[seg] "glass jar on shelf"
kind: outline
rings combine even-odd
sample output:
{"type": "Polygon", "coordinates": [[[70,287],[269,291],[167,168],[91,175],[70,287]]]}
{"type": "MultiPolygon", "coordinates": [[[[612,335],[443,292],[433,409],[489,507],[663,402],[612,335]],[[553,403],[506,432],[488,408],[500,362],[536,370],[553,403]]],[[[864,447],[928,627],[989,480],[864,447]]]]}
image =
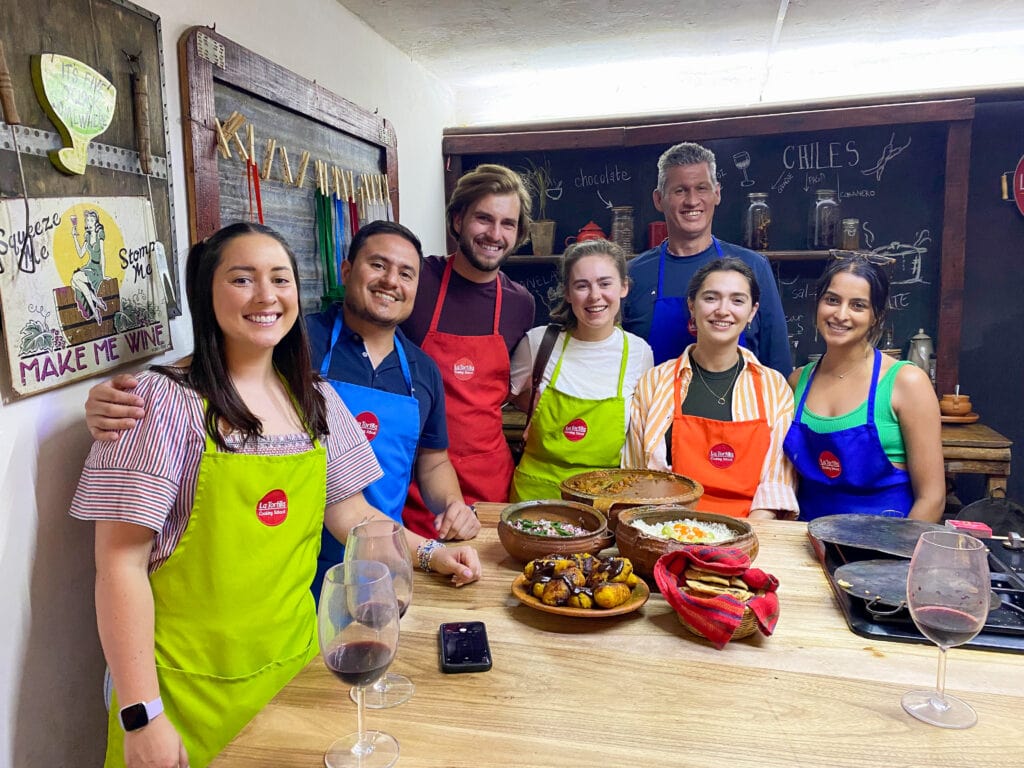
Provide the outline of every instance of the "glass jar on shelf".
{"type": "Polygon", "coordinates": [[[836,248],[837,232],[839,222],[839,204],[836,198],[836,190],[820,189],[815,191],[815,200],[810,209],[808,219],[807,246],[809,250],[820,250],[836,248]]]}
{"type": "Polygon", "coordinates": [[[771,211],[767,199],[769,194],[756,192],[748,194],[748,204],[744,217],[744,246],[754,251],[763,251],[769,249],[769,228],[771,221],[771,211]]]}
{"type": "Polygon", "coordinates": [[[632,206],[613,206],[612,211],[611,240],[620,246],[628,256],[633,253],[633,237],[634,223],[632,206]]]}

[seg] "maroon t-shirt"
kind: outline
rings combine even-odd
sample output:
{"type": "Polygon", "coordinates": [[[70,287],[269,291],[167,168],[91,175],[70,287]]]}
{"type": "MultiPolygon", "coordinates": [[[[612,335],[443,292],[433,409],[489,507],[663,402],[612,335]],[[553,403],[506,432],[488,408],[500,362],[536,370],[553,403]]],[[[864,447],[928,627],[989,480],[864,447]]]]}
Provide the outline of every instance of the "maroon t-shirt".
{"type": "MultiPolygon", "coordinates": [[[[467,336],[479,336],[492,334],[496,289],[496,280],[481,284],[467,280],[453,270],[438,326],[439,332],[467,336]]],[[[417,297],[412,314],[401,326],[402,331],[417,345],[421,345],[429,328],[448,257],[429,256],[424,259],[420,275],[417,297]]],[[[502,303],[499,330],[505,341],[510,355],[517,344],[534,324],[535,300],[526,288],[499,271],[502,288],[502,303]]]]}

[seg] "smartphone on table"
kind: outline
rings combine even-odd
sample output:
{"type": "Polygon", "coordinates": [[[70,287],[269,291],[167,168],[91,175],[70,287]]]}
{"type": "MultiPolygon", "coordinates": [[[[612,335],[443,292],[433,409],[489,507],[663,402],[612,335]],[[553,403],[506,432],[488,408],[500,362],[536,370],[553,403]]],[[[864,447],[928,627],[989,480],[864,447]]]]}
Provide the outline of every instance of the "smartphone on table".
{"type": "Polygon", "coordinates": [[[478,672],[491,670],[491,655],[484,623],[479,621],[442,623],[439,629],[439,650],[441,670],[446,673],[478,672]]]}

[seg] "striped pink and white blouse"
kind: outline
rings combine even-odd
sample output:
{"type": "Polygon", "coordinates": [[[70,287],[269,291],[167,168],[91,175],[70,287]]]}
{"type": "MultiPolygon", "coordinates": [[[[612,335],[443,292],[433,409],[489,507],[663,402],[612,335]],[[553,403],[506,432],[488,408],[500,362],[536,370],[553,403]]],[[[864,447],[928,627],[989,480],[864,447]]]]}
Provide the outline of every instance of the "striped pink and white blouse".
{"type": "MultiPolygon", "coordinates": [[[[95,442],[88,455],[69,513],[76,518],[95,521],[104,520],[136,524],[152,529],[156,534],[150,558],[150,573],[160,566],[173,552],[188,524],[205,440],[202,400],[197,393],[154,371],[138,374],[139,385],[133,392],[145,400],[146,416],[114,442],[95,442]]],[[[330,505],[354,495],[383,475],[370,446],[348,409],[328,384],[318,385],[326,400],[329,435],[322,441],[327,453],[326,504],[330,505]]],[[[244,454],[287,455],[311,450],[313,444],[308,434],[266,436],[244,447],[244,454]]],[[[241,447],[237,436],[229,436],[228,443],[234,448],[241,447]]]]}

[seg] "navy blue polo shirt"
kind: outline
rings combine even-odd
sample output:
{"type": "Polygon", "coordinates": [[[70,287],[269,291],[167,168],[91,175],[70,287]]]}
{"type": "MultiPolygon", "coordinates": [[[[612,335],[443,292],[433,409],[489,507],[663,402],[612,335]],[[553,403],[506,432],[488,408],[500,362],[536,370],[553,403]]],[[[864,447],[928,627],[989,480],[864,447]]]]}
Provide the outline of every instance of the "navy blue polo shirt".
{"type": "MultiPolygon", "coordinates": [[[[429,449],[446,449],[448,445],[444,391],[440,372],[433,360],[396,328],[396,342],[402,344],[408,360],[414,390],[413,394],[419,404],[420,424],[419,447],[429,449]]],[[[393,349],[375,370],[366,352],[361,336],[346,328],[339,338],[332,352],[327,378],[396,394],[408,395],[398,356],[393,349]]],[[[336,303],[326,311],[306,316],[313,367],[318,372],[328,351],[335,319],[341,311],[341,305],[336,303]]]]}

